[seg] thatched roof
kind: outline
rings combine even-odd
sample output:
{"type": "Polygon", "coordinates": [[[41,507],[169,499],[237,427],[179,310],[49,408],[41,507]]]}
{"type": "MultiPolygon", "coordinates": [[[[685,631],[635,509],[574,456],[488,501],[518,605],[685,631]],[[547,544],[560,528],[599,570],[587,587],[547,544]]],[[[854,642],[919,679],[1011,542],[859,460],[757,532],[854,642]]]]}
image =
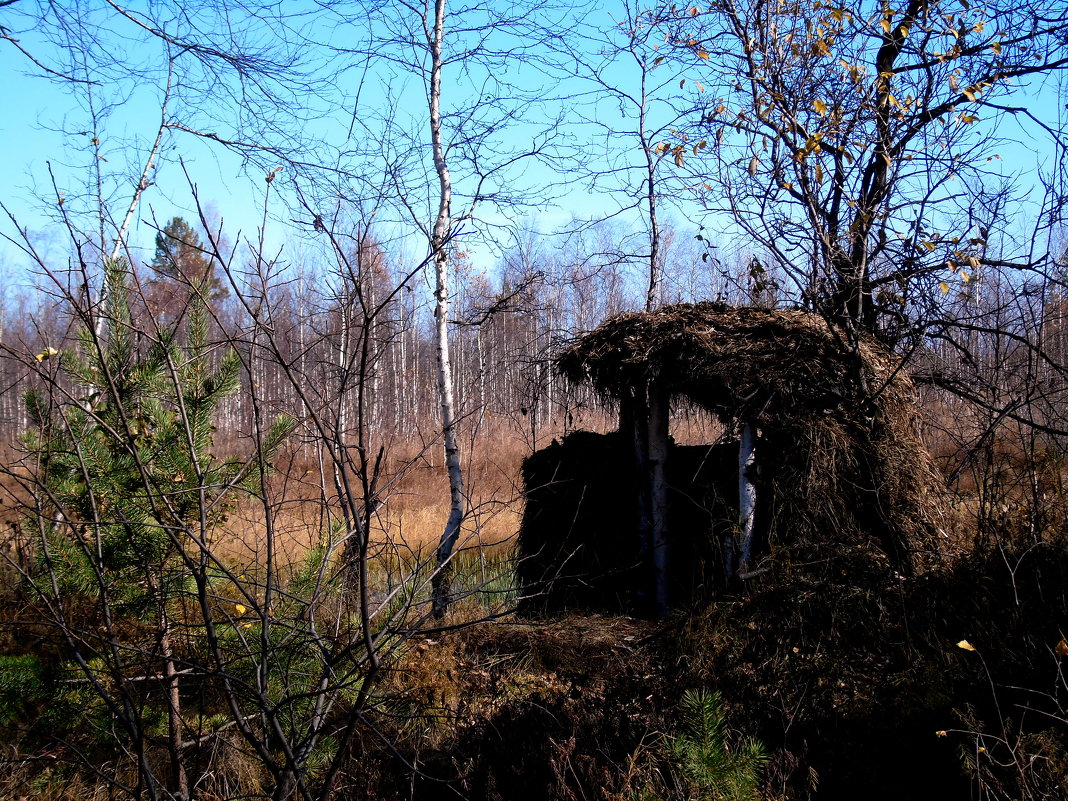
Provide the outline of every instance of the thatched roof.
{"type": "MultiPolygon", "coordinates": [[[[630,388],[653,384],[676,396],[682,396],[723,417],[763,423],[792,414],[817,414],[846,409],[855,415],[867,401],[858,381],[858,357],[845,344],[844,335],[810,312],[733,307],[711,302],[669,306],[653,312],[619,315],[578,339],[558,356],[557,365],[569,380],[577,384],[589,382],[601,395],[616,401],[630,388]]],[[[859,350],[860,369],[870,394],[880,395],[906,389],[895,376],[895,361],[874,342],[863,342],[859,350]]]]}

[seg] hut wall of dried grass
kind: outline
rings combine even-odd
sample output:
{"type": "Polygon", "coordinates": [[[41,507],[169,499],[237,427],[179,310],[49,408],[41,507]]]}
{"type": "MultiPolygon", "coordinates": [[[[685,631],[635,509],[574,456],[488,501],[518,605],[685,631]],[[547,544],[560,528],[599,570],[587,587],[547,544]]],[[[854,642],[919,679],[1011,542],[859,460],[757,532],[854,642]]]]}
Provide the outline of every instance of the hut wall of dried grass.
{"type": "MultiPolygon", "coordinates": [[[[758,486],[759,572],[856,570],[858,564],[906,573],[919,569],[938,552],[944,505],[943,485],[919,437],[913,385],[896,358],[869,339],[850,347],[843,333],[813,314],[701,303],[670,306],[654,312],[620,315],[575,341],[557,357],[558,368],[573,384],[588,383],[607,401],[625,406],[637,397],[654,396],[695,404],[735,429],[746,423],[759,431],[755,480],[758,486]]],[[[577,439],[532,456],[524,472],[529,500],[520,547],[527,566],[521,575],[536,589],[548,592],[547,609],[576,605],[615,610],[634,606],[632,584],[644,592],[647,550],[632,500],[644,487],[626,443],[635,441],[634,421],[622,413],[623,431],[611,447],[577,439]],[[589,464],[580,440],[613,466],[589,464]],[[603,589],[583,597],[583,581],[603,589]],[[627,567],[611,561],[625,552],[627,567]],[[602,574],[616,577],[607,583],[595,578],[602,574]]],[[[709,528],[669,514],[670,564],[696,558],[723,563],[716,552],[688,553],[683,543],[708,540],[709,528]]],[[[719,475],[708,483],[720,486],[719,513],[722,518],[725,497],[737,497],[738,468],[721,454],[719,475]]],[[[678,467],[670,467],[670,493],[677,495],[690,490],[678,467]]],[[[673,603],[687,594],[673,589],[673,603]]],[[[705,566],[703,585],[714,570],[705,566]]]]}

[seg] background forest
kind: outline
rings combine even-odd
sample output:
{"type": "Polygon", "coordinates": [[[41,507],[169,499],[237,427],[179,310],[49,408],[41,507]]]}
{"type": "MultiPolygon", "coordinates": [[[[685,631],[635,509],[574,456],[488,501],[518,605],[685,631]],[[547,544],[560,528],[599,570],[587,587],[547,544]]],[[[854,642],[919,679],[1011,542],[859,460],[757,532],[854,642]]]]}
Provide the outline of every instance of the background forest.
{"type": "MultiPolygon", "coordinates": [[[[1068,791],[1068,540],[1068,247],[1066,243],[1068,11],[1061,0],[726,0],[694,5],[542,2],[86,3],[0,2],[0,55],[9,66],[9,189],[2,198],[5,284],[0,299],[0,573],[0,796],[14,798],[605,798],[1063,798],[1068,791]],[[613,431],[619,410],[594,390],[567,382],[554,361],[568,344],[615,315],[702,301],[803,313],[832,334],[856,389],[846,404],[868,425],[885,388],[867,382],[861,356],[876,347],[916,393],[916,429],[940,478],[922,513],[943,521],[909,576],[874,551],[823,564],[773,558],[723,591],[653,620],[586,612],[520,617],[529,590],[515,578],[524,459],[570,431],[613,431]]],[[[733,441],[740,433],[681,403],[670,410],[671,435],[683,445],[733,441]]]]}

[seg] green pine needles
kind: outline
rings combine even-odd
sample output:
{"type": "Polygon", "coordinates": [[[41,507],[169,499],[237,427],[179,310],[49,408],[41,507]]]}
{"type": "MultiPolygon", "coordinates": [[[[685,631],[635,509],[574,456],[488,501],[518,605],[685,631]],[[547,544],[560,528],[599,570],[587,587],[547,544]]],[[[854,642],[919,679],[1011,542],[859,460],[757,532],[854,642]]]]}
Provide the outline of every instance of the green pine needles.
{"type": "Polygon", "coordinates": [[[106,264],[103,313],[82,331],[75,347],[61,353],[50,347],[38,355],[40,388],[24,396],[32,427],[22,436],[34,502],[30,524],[36,535],[36,569],[24,573],[36,604],[56,635],[52,645],[59,664],[0,661],[0,724],[18,719],[22,704],[81,710],[54,723],[54,735],[63,742],[78,742],[88,763],[102,733],[117,740],[136,766],[137,785],[127,787],[118,775],[97,774],[133,797],[190,799],[196,778],[189,755],[206,732],[194,722],[205,715],[183,680],[199,687],[232,658],[219,631],[233,628],[233,616],[220,611],[221,585],[232,586],[232,574],[214,550],[217,531],[241,496],[260,495],[270,462],[296,425],[291,416],[279,415],[247,460],[215,454],[215,420],[223,401],[240,387],[241,362],[235,348],[212,345],[205,282],[191,283],[181,326],[162,327],[131,304],[128,265],[119,259],[106,264]],[[165,768],[148,755],[163,748],[165,768]],[[214,663],[203,662],[204,650],[214,655],[214,663]]]}
{"type": "Polygon", "coordinates": [[[716,691],[689,690],[682,697],[682,732],[668,739],[668,752],[680,776],[689,786],[692,793],[691,798],[700,801],[759,801],[762,771],[769,757],[760,742],[748,736],[731,744],[721,695],[716,691]]]}
{"type": "MultiPolygon", "coordinates": [[[[113,597],[134,605],[151,602],[151,595],[167,594],[164,583],[181,580],[180,562],[196,558],[228,511],[231,498],[258,490],[263,473],[254,461],[217,457],[213,452],[214,420],[222,401],[240,387],[240,359],[232,347],[217,355],[209,341],[209,318],[202,291],[192,286],[183,331],[163,328],[150,337],[135,329],[128,288],[128,266],[121,259],[106,265],[106,329],[100,337],[88,326],[81,332],[77,347],[59,355],[59,365],[48,388],[25,394],[32,428],[21,438],[37,468],[36,520],[40,534],[42,566],[59,592],[81,594],[109,588],[113,597]]],[[[262,446],[261,457],[269,461],[295,425],[292,418],[278,417],[262,446]]]]}

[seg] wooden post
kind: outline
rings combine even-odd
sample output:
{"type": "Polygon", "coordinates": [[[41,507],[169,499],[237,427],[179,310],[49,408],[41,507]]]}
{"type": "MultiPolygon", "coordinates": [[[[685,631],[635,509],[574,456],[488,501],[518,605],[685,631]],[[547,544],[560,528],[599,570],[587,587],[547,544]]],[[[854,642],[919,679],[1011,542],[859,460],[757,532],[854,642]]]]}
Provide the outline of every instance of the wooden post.
{"type": "Polygon", "coordinates": [[[666,616],[669,606],[669,572],[668,513],[666,469],[667,465],[669,437],[669,399],[666,393],[655,387],[649,392],[649,409],[647,430],[648,468],[645,478],[649,495],[649,513],[653,583],[653,613],[658,618],[666,616]]]}
{"type": "Polygon", "coordinates": [[[669,436],[669,396],[657,388],[646,385],[630,388],[620,399],[620,432],[631,441],[635,482],[635,510],[642,584],[638,592],[639,598],[656,617],[663,617],[668,612],[669,600],[668,564],[669,560],[666,470],[669,436]]]}
{"type": "Polygon", "coordinates": [[[640,602],[647,600],[650,589],[645,580],[645,566],[651,563],[651,499],[649,491],[649,454],[648,427],[649,413],[647,393],[643,387],[626,388],[620,402],[620,432],[630,443],[632,456],[635,527],[638,543],[639,573],[641,584],[637,592],[640,602]]]}

